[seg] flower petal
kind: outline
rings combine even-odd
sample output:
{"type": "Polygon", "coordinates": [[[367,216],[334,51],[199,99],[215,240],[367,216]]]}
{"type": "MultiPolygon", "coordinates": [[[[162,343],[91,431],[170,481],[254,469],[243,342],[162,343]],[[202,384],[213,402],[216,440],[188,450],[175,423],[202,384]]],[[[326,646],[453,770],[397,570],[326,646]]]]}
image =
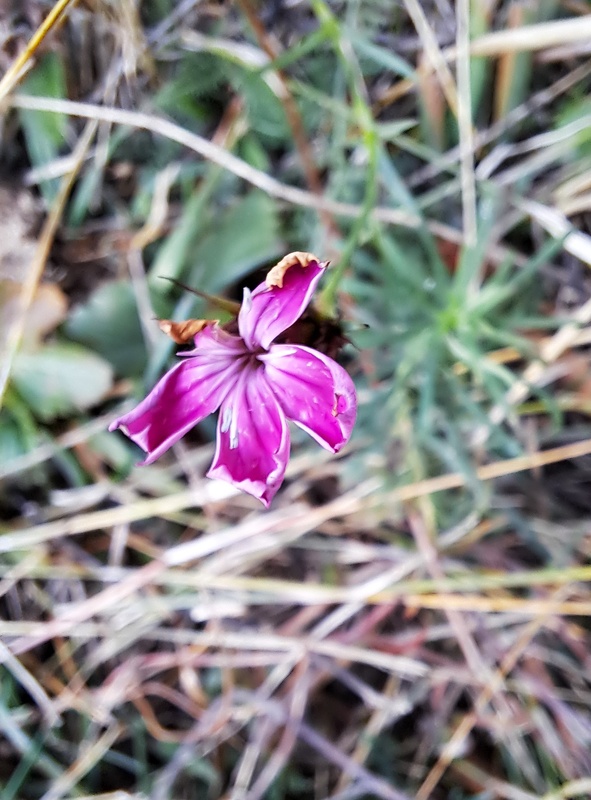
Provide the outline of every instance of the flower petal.
{"type": "Polygon", "coordinates": [[[209,326],[195,336],[196,350],[179,354],[188,358],[171,369],[136,408],[116,420],[110,425],[109,430],[120,429],[148,454],[142,464],[150,464],[158,458],[201,420],[217,409],[237,381],[244,366],[245,349],[241,340],[213,326],[209,326]]]}
{"type": "Polygon", "coordinates": [[[225,480],[257,498],[267,507],[282,483],[289,456],[290,440],[286,419],[265,377],[263,367],[255,367],[244,371],[232,391],[222,403],[219,417],[216,453],[207,477],[225,480]]]}
{"type": "Polygon", "coordinates": [[[309,303],[315,289],[327,265],[326,262],[311,261],[306,267],[297,262],[284,273],[282,285],[269,288],[264,281],[251,293],[245,288],[243,301],[238,318],[239,333],[251,350],[261,347],[267,349],[274,339],[293,324],[301,315],[309,303]]]}
{"type": "Polygon", "coordinates": [[[219,326],[218,321],[207,321],[206,325],[194,335],[195,350],[189,351],[183,351],[177,354],[180,356],[190,356],[199,355],[209,357],[211,360],[219,358],[231,358],[238,355],[247,355],[249,352],[245,344],[240,337],[228,332],[219,326]]]}
{"type": "Polygon", "coordinates": [[[272,345],[268,353],[258,356],[265,366],[265,375],[285,415],[313,437],[323,447],[337,453],[349,440],[355,422],[357,404],[354,384],[345,370],[329,357],[304,345],[272,345]]]}

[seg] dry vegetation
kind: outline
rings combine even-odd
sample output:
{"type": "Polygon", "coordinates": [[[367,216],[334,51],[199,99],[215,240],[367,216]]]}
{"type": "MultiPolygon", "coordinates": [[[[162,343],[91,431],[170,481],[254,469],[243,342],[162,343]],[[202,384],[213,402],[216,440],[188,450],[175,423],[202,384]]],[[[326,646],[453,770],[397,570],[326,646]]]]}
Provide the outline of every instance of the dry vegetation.
{"type": "Polygon", "coordinates": [[[1,129],[0,198],[0,794],[3,800],[228,800],[579,799],[591,797],[591,424],[591,279],[591,101],[591,11],[583,0],[291,0],[219,2],[188,0],[7,1],[0,8],[1,129]],[[209,420],[150,468],[136,468],[137,450],[107,425],[149,389],[173,357],[155,319],[203,316],[204,302],[163,277],[234,298],[290,250],[311,250],[334,264],[321,296],[324,309],[340,310],[351,342],[342,357],[359,390],[360,417],[351,445],[335,458],[296,435],[286,483],[268,512],[228,485],[206,480],[215,429],[209,420]]]}

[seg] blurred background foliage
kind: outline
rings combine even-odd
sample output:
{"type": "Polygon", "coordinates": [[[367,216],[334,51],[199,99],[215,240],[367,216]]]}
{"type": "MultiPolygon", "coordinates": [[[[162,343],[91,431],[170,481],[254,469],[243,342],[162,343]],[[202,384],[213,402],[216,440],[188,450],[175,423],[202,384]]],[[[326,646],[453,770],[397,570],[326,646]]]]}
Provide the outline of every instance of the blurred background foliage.
{"type": "MultiPolygon", "coordinates": [[[[70,4],[6,98],[0,129],[0,331],[3,403],[0,412],[0,502],[4,675],[0,690],[2,800],[69,797],[346,798],[591,797],[588,580],[590,497],[589,266],[591,11],[578,0],[423,0],[240,0],[236,3],[178,0],[83,0],[70,4]],[[208,317],[209,305],[174,282],[236,299],[288,251],[311,251],[333,263],[317,303],[342,321],[349,341],[340,358],[359,388],[359,418],[351,444],[337,460],[318,455],[296,431],[289,479],[267,518],[250,499],[204,482],[216,423],[208,419],[154,467],[137,469],[138,450],[123,437],[105,432],[109,422],[140,399],[172,362],[175,347],[158,329],[157,318],[208,317]],[[271,635],[273,653],[284,636],[333,643],[337,650],[304,650],[282,674],[229,634],[271,635]],[[168,553],[202,535],[214,544],[177,562],[168,553]],[[535,631],[523,602],[558,603],[535,631]],[[91,625],[79,641],[74,628],[51,628],[62,612],[91,625]],[[486,473],[487,465],[524,456],[523,466],[486,473]],[[153,585],[141,577],[149,562],[167,565],[153,585]],[[355,608],[336,590],[366,585],[355,608]],[[137,579],[140,592],[124,591],[122,608],[111,588],[137,579]],[[565,446],[551,467],[541,468],[544,450],[565,446]],[[459,745],[453,730],[475,714],[459,745]],[[447,595],[454,593],[468,603],[460,614],[447,595]],[[519,668],[502,660],[516,647],[519,668]],[[241,713],[224,715],[224,701],[241,713]]],[[[6,3],[0,14],[0,66],[6,74],[53,6],[41,0],[6,3]]]]}

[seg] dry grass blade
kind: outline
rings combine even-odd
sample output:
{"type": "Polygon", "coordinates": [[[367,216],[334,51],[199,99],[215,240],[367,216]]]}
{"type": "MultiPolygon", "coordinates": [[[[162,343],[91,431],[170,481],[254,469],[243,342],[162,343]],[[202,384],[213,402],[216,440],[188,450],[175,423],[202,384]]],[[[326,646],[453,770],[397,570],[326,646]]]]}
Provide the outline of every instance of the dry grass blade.
{"type": "Polygon", "coordinates": [[[13,676],[19,685],[29,693],[42,713],[45,721],[48,725],[53,725],[57,723],[59,718],[48,695],[40,684],[34,677],[9,650],[4,643],[0,640],[0,661],[13,676]]]}
{"type": "Polygon", "coordinates": [[[15,533],[5,534],[0,540],[0,551],[9,552],[14,550],[25,549],[59,537],[77,534],[148,518],[161,516],[165,517],[173,512],[202,505],[234,495],[235,491],[225,489],[223,485],[213,486],[205,480],[202,485],[192,489],[152,499],[146,499],[115,508],[93,512],[62,520],[48,523],[15,533]]]}
{"type": "MultiPolygon", "coordinates": [[[[520,52],[526,50],[542,50],[559,45],[584,41],[588,41],[591,36],[591,14],[586,16],[555,20],[498,31],[484,35],[473,41],[470,47],[470,54],[477,56],[495,56],[510,52],[520,52]]],[[[457,50],[445,50],[446,58],[457,58],[457,50]]]]}
{"type": "MultiPolygon", "coordinates": [[[[59,537],[77,534],[153,516],[166,515],[174,511],[200,505],[235,493],[224,484],[204,481],[202,486],[165,497],[139,501],[122,507],[83,514],[64,520],[39,525],[0,537],[0,552],[22,550],[59,537]]],[[[299,528],[302,533],[335,516],[354,513],[368,506],[367,495],[375,492],[378,487],[372,481],[355,491],[313,511],[303,507],[299,519],[292,508],[286,512],[279,511],[265,516],[264,529],[270,530],[283,524],[287,513],[292,524],[299,528]]],[[[582,456],[591,453],[591,439],[493,463],[476,469],[478,480],[490,480],[503,476],[582,456]]],[[[210,541],[201,540],[185,543],[169,550],[165,556],[166,562],[169,566],[182,564],[229,545],[231,541],[241,540],[245,535],[255,535],[261,532],[260,519],[256,518],[237,528],[233,527],[222,536],[217,532],[210,541]]],[[[469,477],[456,472],[390,490],[388,494],[391,501],[403,502],[436,492],[464,486],[469,477]]],[[[377,493],[375,502],[382,503],[381,496],[377,493]]]]}
{"type": "Polygon", "coordinates": [[[420,38],[432,69],[436,72],[450,109],[457,117],[458,111],[458,98],[456,85],[443,53],[440,49],[424,10],[418,0],[405,0],[405,5],[420,38]]]}
{"type": "Polygon", "coordinates": [[[100,738],[84,751],[66,772],[55,781],[51,789],[42,796],[41,800],[59,800],[70,793],[79,781],[80,777],[86,774],[96,766],[110,749],[122,732],[122,727],[118,724],[114,724],[103,733],[100,738]]]}
{"type": "Polygon", "coordinates": [[[28,63],[49,33],[64,19],[68,6],[74,5],[77,0],[57,0],[54,6],[20,55],[15,60],[0,82],[0,104],[17,85],[31,65],[28,63]]]}
{"type": "MultiPolygon", "coordinates": [[[[526,101],[510,111],[506,116],[487,128],[473,132],[473,144],[475,149],[482,148],[500,137],[514,126],[526,119],[539,109],[547,106],[587,78],[591,71],[591,62],[587,61],[572,70],[549,86],[545,87],[529,97],[526,101]]],[[[419,168],[409,179],[409,186],[416,186],[424,181],[433,179],[445,168],[454,166],[461,154],[460,144],[440,156],[436,162],[419,168]]]]}
{"type": "Polygon", "coordinates": [[[253,752],[249,753],[248,745],[245,750],[241,763],[236,775],[231,795],[234,800],[260,800],[273,783],[280,770],[284,768],[297,742],[299,730],[304,717],[309,698],[310,685],[309,660],[305,657],[296,666],[294,672],[295,686],[291,691],[291,697],[282,735],[273,753],[249,789],[255,765],[260,755],[260,742],[251,742],[253,752]]]}
{"type": "MultiPolygon", "coordinates": [[[[567,445],[532,454],[496,462],[476,469],[476,474],[479,480],[488,480],[557,462],[589,454],[591,450],[591,440],[587,440],[571,445],[567,445]]],[[[396,489],[391,492],[391,496],[400,501],[406,501],[425,495],[465,485],[467,480],[465,476],[455,473],[424,480],[414,484],[396,489]]]]}
{"type": "Polygon", "coordinates": [[[538,599],[529,601],[517,598],[486,598],[473,595],[456,595],[441,593],[434,595],[404,595],[404,601],[407,606],[415,608],[428,608],[446,611],[460,610],[469,612],[474,611],[489,613],[514,612],[515,614],[527,616],[546,616],[553,614],[564,616],[568,615],[585,617],[591,615],[591,602],[579,601],[563,601],[538,599]]]}
{"type": "Polygon", "coordinates": [[[584,777],[578,780],[570,781],[564,784],[558,789],[545,794],[541,800],[568,800],[568,798],[573,798],[588,795],[591,791],[591,778],[584,777]]]}
{"type": "MultiPolygon", "coordinates": [[[[455,757],[461,745],[477,722],[479,716],[484,710],[494,694],[502,684],[507,676],[515,666],[528,646],[541,628],[551,620],[548,616],[543,616],[533,620],[521,634],[516,642],[504,656],[499,667],[495,672],[494,679],[480,693],[475,703],[474,710],[466,714],[448,741],[435,764],[421,785],[416,795],[416,800],[428,800],[444,773],[455,757]]],[[[556,593],[556,600],[566,591],[562,589],[556,593]]]]}
{"type": "MultiPolygon", "coordinates": [[[[475,247],[477,240],[476,187],[474,169],[474,139],[472,117],[469,41],[469,25],[470,11],[469,0],[460,0],[457,4],[457,115],[460,143],[461,180],[464,242],[467,247],[475,247]]],[[[478,286],[474,284],[471,291],[477,290],[478,286]]]]}
{"type": "MultiPolygon", "coordinates": [[[[344,662],[364,664],[409,678],[421,677],[428,673],[428,668],[417,660],[355,645],[343,644],[335,640],[322,641],[306,636],[292,637],[260,633],[255,636],[248,632],[238,633],[222,630],[195,631],[190,641],[194,647],[232,649],[251,652],[268,651],[289,656],[287,663],[297,662],[311,653],[344,662]]],[[[38,645],[55,637],[75,635],[91,639],[97,636],[109,636],[113,630],[84,621],[90,616],[97,613],[105,603],[112,603],[132,594],[136,590],[149,584],[149,577],[158,574],[156,569],[143,571],[141,578],[129,582],[118,593],[107,590],[98,596],[98,602],[86,601],[83,608],[76,608],[67,618],[57,619],[45,626],[37,624],[35,628],[13,643],[10,649],[16,655],[25,653],[38,645]]]]}
{"type": "MultiPolygon", "coordinates": [[[[473,39],[470,44],[470,55],[481,57],[497,57],[507,53],[517,53],[525,51],[537,51],[568,43],[588,42],[591,35],[591,14],[581,17],[545,22],[492,32],[473,39]]],[[[392,86],[382,97],[380,103],[386,105],[414,89],[416,84],[416,79],[405,79],[392,86]]],[[[439,51],[446,67],[458,58],[457,46],[453,46],[439,51]]],[[[414,0],[413,9],[419,4],[414,0]]]]}
{"type": "MultiPolygon", "coordinates": [[[[45,567],[31,572],[32,576],[56,580],[65,580],[84,577],[88,580],[100,579],[107,584],[116,584],[113,590],[88,603],[80,613],[86,616],[116,600],[122,600],[148,581],[157,586],[194,591],[211,590],[212,594],[207,600],[207,607],[215,610],[214,591],[230,598],[234,593],[238,598],[250,595],[252,604],[274,601],[287,605],[295,603],[302,606],[327,605],[344,603],[355,607],[353,613],[360,611],[360,604],[387,605],[403,600],[408,606],[440,609],[455,608],[470,610],[472,601],[480,611],[491,613],[510,611],[526,615],[547,612],[551,602],[543,599],[533,602],[499,594],[502,590],[564,586],[591,581],[591,566],[574,567],[564,570],[531,570],[506,574],[482,574],[432,580],[403,580],[405,575],[423,566],[425,560],[419,557],[407,565],[398,565],[380,581],[381,587],[373,579],[345,587],[337,587],[311,582],[303,584],[291,581],[266,578],[244,577],[235,574],[211,575],[204,567],[191,571],[166,570],[155,566],[143,572],[107,568],[97,573],[84,574],[45,567]],[[478,596],[475,592],[491,592],[491,597],[478,596]]],[[[314,636],[324,638],[345,621],[345,616],[330,625],[330,617],[324,617],[320,626],[314,629],[314,636]]],[[[566,601],[559,607],[566,613],[580,615],[588,614],[586,601],[566,601]]],[[[6,623],[0,629],[6,634],[21,627],[6,623]]]]}

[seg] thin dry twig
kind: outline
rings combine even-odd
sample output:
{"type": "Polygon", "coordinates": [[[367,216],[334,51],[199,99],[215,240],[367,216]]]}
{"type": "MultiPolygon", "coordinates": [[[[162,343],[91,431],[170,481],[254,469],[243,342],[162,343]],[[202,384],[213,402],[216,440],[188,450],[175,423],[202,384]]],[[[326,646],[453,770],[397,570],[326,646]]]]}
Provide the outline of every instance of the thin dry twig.
{"type": "MultiPolygon", "coordinates": [[[[471,87],[469,45],[469,29],[470,7],[469,0],[458,0],[457,5],[457,104],[457,115],[460,143],[461,194],[462,198],[464,242],[467,248],[475,247],[477,240],[476,187],[474,169],[474,137],[472,119],[471,87]]],[[[475,281],[471,286],[471,291],[477,290],[479,281],[475,281]]]]}
{"type": "MultiPolygon", "coordinates": [[[[14,107],[47,111],[112,122],[150,131],[179,143],[196,152],[204,158],[218,165],[272,196],[295,205],[329,211],[334,214],[349,217],[357,217],[360,212],[360,206],[334,201],[325,197],[318,197],[310,192],[284,184],[229,152],[224,148],[165,119],[145,113],[51,98],[17,95],[9,100],[14,107]]],[[[420,224],[420,219],[399,209],[377,208],[373,210],[375,218],[388,222],[414,227],[420,224]]],[[[454,231],[452,236],[457,237],[458,232],[454,231]]]]}
{"type": "Polygon", "coordinates": [[[14,61],[0,81],[0,103],[9,95],[24,76],[27,70],[31,66],[30,61],[43,41],[56,25],[65,19],[65,13],[70,5],[74,5],[77,0],[58,0],[45,19],[31,38],[23,51],[14,61]]]}

